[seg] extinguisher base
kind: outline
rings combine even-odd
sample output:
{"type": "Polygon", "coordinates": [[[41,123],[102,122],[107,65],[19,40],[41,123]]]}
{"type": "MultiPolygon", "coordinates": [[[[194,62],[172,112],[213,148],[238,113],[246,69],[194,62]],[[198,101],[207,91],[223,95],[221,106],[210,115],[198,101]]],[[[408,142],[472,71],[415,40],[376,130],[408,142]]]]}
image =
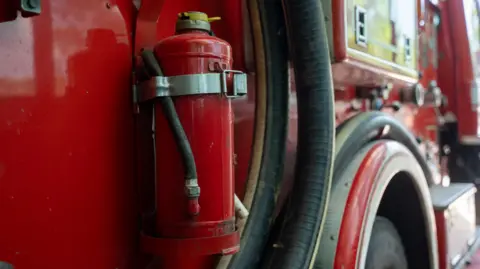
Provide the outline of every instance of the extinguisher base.
{"type": "Polygon", "coordinates": [[[146,235],[142,233],[141,238],[141,244],[144,252],[160,257],[175,256],[204,256],[220,254],[221,255],[231,255],[237,253],[240,248],[240,237],[238,231],[221,236],[198,238],[159,238],[146,235]]]}

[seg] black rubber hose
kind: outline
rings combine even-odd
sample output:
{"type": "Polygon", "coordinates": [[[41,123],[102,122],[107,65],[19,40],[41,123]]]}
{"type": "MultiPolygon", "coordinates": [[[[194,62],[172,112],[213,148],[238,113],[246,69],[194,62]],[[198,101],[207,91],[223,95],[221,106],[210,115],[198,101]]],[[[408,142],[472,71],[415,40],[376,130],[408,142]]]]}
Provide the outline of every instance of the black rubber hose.
{"type": "MultiPolygon", "coordinates": [[[[262,251],[267,242],[278,195],[277,188],[281,185],[284,159],[286,146],[286,138],[288,130],[288,107],[289,93],[288,70],[288,53],[285,34],[281,35],[278,31],[284,27],[283,12],[281,1],[259,1],[257,8],[261,18],[265,56],[265,60],[269,65],[266,71],[267,81],[267,106],[263,154],[258,182],[248,219],[245,225],[241,239],[241,251],[234,255],[227,266],[228,269],[242,269],[257,268],[261,260],[262,251]]],[[[216,36],[212,30],[209,35],[216,36]]]]}
{"type": "Polygon", "coordinates": [[[174,105],[173,101],[171,97],[163,97],[158,100],[161,105],[162,109],[171,129],[173,133],[176,144],[181,155],[184,167],[185,179],[188,180],[197,180],[197,174],[196,165],[193,153],[189,142],[185,132],[177,114],[174,105]]]}
{"type": "Polygon", "coordinates": [[[346,155],[351,155],[358,151],[368,143],[374,140],[381,139],[389,139],[397,141],[403,144],[412,152],[423,171],[429,185],[436,184],[431,171],[427,162],[420,150],[417,142],[415,138],[407,128],[399,121],[387,113],[377,111],[373,111],[359,114],[347,120],[337,127],[337,142],[342,142],[342,147],[337,149],[335,169],[334,174],[336,175],[348,165],[348,161],[342,163],[338,163],[342,160],[350,160],[346,155]],[[388,126],[388,131],[382,134],[378,132],[380,129],[388,126]]]}
{"type": "MultiPolygon", "coordinates": [[[[198,179],[196,165],[193,153],[188,139],[176,111],[172,98],[168,96],[162,97],[157,100],[160,104],[174,137],[176,144],[181,156],[184,168],[184,176],[186,181],[194,181],[196,185],[197,179],[198,179]]],[[[142,59],[148,72],[152,76],[161,76],[163,73],[153,52],[149,50],[143,50],[141,54],[142,59]]],[[[197,185],[197,190],[194,190],[194,192],[190,198],[195,198],[199,196],[199,189],[197,185]]]]}
{"type": "Polygon", "coordinates": [[[290,49],[295,75],[298,109],[298,137],[295,179],[290,201],[286,209],[286,216],[278,242],[281,247],[275,248],[270,267],[288,269],[309,268],[318,246],[327,208],[333,168],[335,129],[334,106],[334,93],[332,81],[330,58],[323,11],[321,1],[315,0],[285,0],[284,5],[290,49]]]}
{"type": "Polygon", "coordinates": [[[275,209],[277,204],[279,192],[283,182],[283,171],[288,129],[289,92],[288,61],[288,48],[282,4],[280,0],[273,1],[255,1],[255,6],[248,9],[256,8],[261,22],[264,48],[264,60],[266,67],[266,89],[259,89],[266,91],[266,98],[267,106],[261,166],[254,197],[247,222],[243,231],[241,242],[241,250],[231,260],[228,269],[248,269],[257,268],[263,257],[262,251],[267,244],[270,230],[273,224],[275,209]]]}

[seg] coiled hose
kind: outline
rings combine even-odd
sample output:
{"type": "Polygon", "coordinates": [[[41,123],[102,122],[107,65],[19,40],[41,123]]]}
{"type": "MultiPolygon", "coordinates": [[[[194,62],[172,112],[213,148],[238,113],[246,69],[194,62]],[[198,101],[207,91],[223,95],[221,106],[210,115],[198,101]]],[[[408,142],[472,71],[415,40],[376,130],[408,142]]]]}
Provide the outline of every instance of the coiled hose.
{"type": "Polygon", "coordinates": [[[286,216],[279,237],[276,241],[282,246],[274,249],[270,267],[290,269],[307,268],[312,264],[319,245],[321,232],[324,223],[332,177],[335,139],[334,94],[331,72],[331,65],[323,11],[321,1],[315,0],[285,0],[284,5],[289,43],[295,75],[298,109],[298,136],[297,155],[294,186],[286,210],[286,216]]]}

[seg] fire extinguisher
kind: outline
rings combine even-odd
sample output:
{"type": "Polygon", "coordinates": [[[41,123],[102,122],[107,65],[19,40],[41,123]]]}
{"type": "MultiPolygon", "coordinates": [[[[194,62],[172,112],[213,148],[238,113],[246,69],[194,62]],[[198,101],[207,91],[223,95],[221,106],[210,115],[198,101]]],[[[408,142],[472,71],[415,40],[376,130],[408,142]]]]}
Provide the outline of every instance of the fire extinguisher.
{"type": "Polygon", "coordinates": [[[155,234],[142,236],[144,249],[153,254],[165,257],[201,256],[218,254],[227,255],[236,253],[239,249],[239,236],[235,226],[235,208],[233,158],[233,116],[231,99],[247,94],[246,74],[240,71],[232,70],[232,48],[226,41],[214,36],[209,23],[220,18],[210,18],[203,12],[185,12],[178,15],[175,35],[159,41],[152,51],[144,51],[142,57],[145,66],[151,78],[141,83],[138,90],[137,102],[152,102],[155,108],[156,200],[155,234]]]}

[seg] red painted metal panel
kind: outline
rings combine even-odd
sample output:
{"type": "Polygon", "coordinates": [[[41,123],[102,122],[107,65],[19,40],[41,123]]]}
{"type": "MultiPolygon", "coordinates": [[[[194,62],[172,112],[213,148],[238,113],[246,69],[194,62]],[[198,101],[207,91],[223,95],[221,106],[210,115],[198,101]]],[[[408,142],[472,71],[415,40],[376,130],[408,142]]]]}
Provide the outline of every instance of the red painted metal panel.
{"type": "Polygon", "coordinates": [[[41,16],[27,19],[21,18],[0,24],[0,133],[0,242],[0,259],[12,263],[16,269],[46,268],[53,269],[77,269],[134,268],[136,239],[137,234],[134,195],[133,119],[131,112],[130,74],[131,66],[130,23],[133,11],[131,0],[108,2],[92,0],[74,1],[43,0],[41,16]]]}
{"type": "Polygon", "coordinates": [[[332,19],[333,25],[332,23],[333,30],[334,58],[335,62],[341,62],[347,59],[347,46],[345,36],[346,36],[345,13],[345,0],[332,0],[332,19]]]}
{"type": "Polygon", "coordinates": [[[444,113],[448,112],[455,113],[457,109],[457,92],[455,84],[455,77],[453,71],[455,67],[455,63],[454,40],[452,36],[452,30],[451,26],[448,22],[450,19],[450,12],[446,2],[441,2],[440,5],[441,6],[440,15],[444,22],[439,29],[438,38],[439,51],[441,52],[442,57],[439,58],[438,77],[438,82],[444,93],[448,99],[448,104],[444,110],[444,113]]]}
{"type": "Polygon", "coordinates": [[[458,130],[460,138],[465,137],[469,137],[476,138],[477,144],[479,139],[478,129],[479,123],[478,103],[472,95],[472,88],[475,82],[475,79],[472,67],[472,58],[470,52],[470,46],[467,31],[466,15],[464,9],[464,1],[450,1],[442,3],[442,7],[448,12],[444,12],[445,18],[445,22],[451,31],[450,35],[454,43],[452,44],[453,54],[454,58],[448,63],[450,73],[449,77],[446,81],[450,87],[445,89],[450,92],[449,96],[454,95],[456,109],[455,113],[458,119],[458,130]]]}
{"type": "Polygon", "coordinates": [[[439,211],[435,212],[435,217],[437,229],[438,250],[439,254],[439,268],[448,268],[447,265],[449,265],[447,257],[447,244],[446,246],[447,240],[447,229],[445,221],[444,213],[443,211],[439,212],[438,212],[439,211]]]}

